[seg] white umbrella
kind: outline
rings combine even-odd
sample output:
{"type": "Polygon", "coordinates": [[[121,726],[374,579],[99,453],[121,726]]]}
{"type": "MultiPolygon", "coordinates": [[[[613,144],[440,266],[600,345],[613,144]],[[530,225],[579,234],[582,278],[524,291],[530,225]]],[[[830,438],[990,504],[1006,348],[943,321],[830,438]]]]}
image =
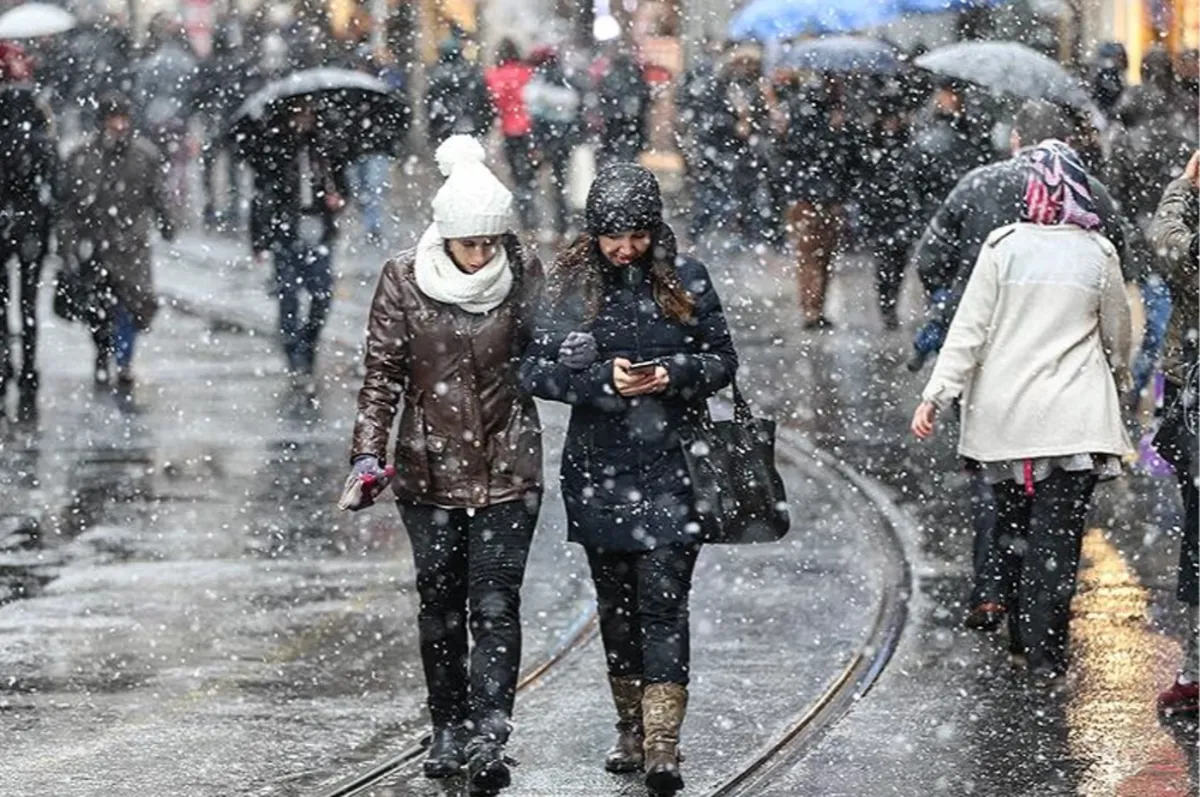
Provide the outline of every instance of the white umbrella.
{"type": "Polygon", "coordinates": [[[29,2],[11,9],[0,16],[0,39],[13,39],[34,38],[62,33],[75,27],[76,21],[74,16],[62,8],[48,3],[36,2],[29,2]]]}

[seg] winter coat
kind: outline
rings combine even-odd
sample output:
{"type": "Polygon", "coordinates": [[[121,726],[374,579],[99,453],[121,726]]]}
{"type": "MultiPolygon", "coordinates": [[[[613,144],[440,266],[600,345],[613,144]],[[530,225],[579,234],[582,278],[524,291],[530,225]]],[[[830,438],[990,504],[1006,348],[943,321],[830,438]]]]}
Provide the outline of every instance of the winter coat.
{"type": "Polygon", "coordinates": [[[918,116],[913,125],[905,154],[914,204],[913,222],[918,228],[913,235],[919,235],[940,204],[950,193],[961,178],[972,170],[991,161],[992,152],[989,138],[972,129],[966,116],[950,117],[930,111],[918,116]]]}
{"type": "Polygon", "coordinates": [[[550,61],[539,67],[533,74],[524,91],[524,97],[531,121],[534,140],[538,147],[571,146],[578,130],[582,100],[582,93],[566,74],[558,61],[550,61]]]}
{"type": "Polygon", "coordinates": [[[1181,120],[1165,106],[1151,115],[1144,116],[1128,110],[1125,115],[1129,125],[1115,125],[1110,141],[1111,154],[1105,168],[1105,181],[1128,224],[1130,235],[1130,255],[1136,260],[1137,274],[1143,275],[1154,270],[1157,265],[1156,258],[1146,237],[1146,233],[1161,198],[1169,183],[1180,175],[1196,145],[1196,120],[1181,120]]]}
{"type": "Polygon", "coordinates": [[[254,252],[268,251],[281,247],[329,245],[337,235],[336,214],[326,203],[326,197],[332,192],[348,197],[344,163],[326,150],[332,145],[311,138],[291,135],[280,135],[257,143],[258,147],[248,158],[254,172],[254,192],[250,215],[251,246],[254,252]],[[307,184],[302,169],[301,152],[309,153],[307,184]]]}
{"type": "Polygon", "coordinates": [[[856,189],[863,176],[863,151],[867,135],[847,113],[835,107],[823,87],[797,87],[784,91],[782,108],[787,118],[787,130],[777,144],[779,167],[783,181],[780,187],[783,195],[793,202],[801,201],[817,204],[840,204],[857,195],[856,189]]]}
{"type": "Polygon", "coordinates": [[[915,176],[907,155],[909,145],[907,131],[899,128],[891,130],[878,129],[873,132],[869,146],[863,154],[865,166],[864,186],[858,200],[861,211],[860,222],[864,239],[874,242],[878,249],[891,248],[906,250],[915,236],[913,209],[918,203],[914,188],[915,176]]]}
{"type": "Polygon", "coordinates": [[[60,251],[103,270],[105,283],[116,299],[130,311],[139,329],[147,329],[157,310],[157,299],[154,291],[150,242],[151,222],[155,221],[164,238],[170,240],[174,235],[174,224],[165,198],[158,151],[139,135],[119,144],[104,143],[103,138],[84,143],[67,158],[62,192],[63,208],[59,238],[60,251]]]}
{"type": "Polygon", "coordinates": [[[230,48],[212,54],[199,65],[194,100],[197,112],[221,124],[228,124],[245,99],[249,96],[247,92],[253,85],[250,66],[239,53],[230,48]]]}
{"type": "Polygon", "coordinates": [[[133,69],[133,98],[138,112],[139,122],[146,131],[158,130],[170,123],[186,124],[186,119],[193,111],[193,92],[196,87],[199,67],[193,55],[178,42],[169,41],[137,63],[133,69]]]}
{"type": "MultiPolygon", "coordinates": [[[[546,312],[522,365],[522,384],[537,397],[571,404],[572,410],[562,461],[561,486],[568,517],[569,539],[593,550],[639,551],[695,541],[691,518],[692,497],[679,435],[698,423],[707,411],[707,399],[732,381],[738,360],[717,295],[704,265],[690,258],[675,258],[674,238],[667,232],[662,244],[682,283],[697,301],[692,322],[681,323],[668,318],[655,302],[647,268],[640,264],[618,269],[604,262],[600,307],[596,319],[586,320],[581,298],[573,293],[546,312]],[[619,356],[634,362],[658,359],[671,376],[666,393],[630,398],[619,396],[612,381],[613,360],[619,356]],[[600,355],[592,366],[577,372],[557,362],[558,349],[567,333],[580,330],[594,334],[600,355]]],[[[585,233],[558,259],[555,279],[570,279],[587,261],[602,262],[594,240],[585,233]]]]}
{"type": "Polygon", "coordinates": [[[365,360],[366,376],[358,397],[358,412],[352,440],[352,455],[371,454],[388,462],[388,442],[397,406],[404,399],[393,459],[397,472],[391,488],[400,501],[456,508],[482,507],[517,499],[542,487],[541,429],[534,400],[520,390],[518,372],[521,354],[532,335],[543,280],[540,262],[522,250],[514,235],[505,235],[504,243],[516,281],[506,301],[487,314],[473,314],[431,299],[419,290],[414,273],[415,249],[385,263],[369,313],[365,360]]]}
{"type": "MultiPolygon", "coordinates": [[[[952,298],[945,310],[946,319],[951,317],[986,239],[996,228],[1021,221],[1027,174],[1022,154],[973,170],[960,181],[942,203],[925,229],[911,258],[927,292],[948,291],[952,298]]],[[[1127,266],[1125,233],[1119,215],[1105,186],[1091,177],[1090,186],[1103,227],[1102,233],[1117,249],[1127,282],[1136,279],[1127,266]]]]}
{"type": "Polygon", "coordinates": [[[500,120],[501,132],[506,137],[516,137],[529,135],[532,128],[530,118],[523,93],[533,74],[532,66],[516,61],[508,61],[487,70],[485,77],[492,101],[500,120]]]}
{"type": "Polygon", "coordinates": [[[1130,311],[1115,247],[1101,235],[1072,225],[1040,225],[1021,222],[1000,228],[987,237],[922,398],[944,411],[961,395],[962,416],[959,454],[984,463],[1085,454],[1126,455],[1131,449],[1122,418],[1117,379],[1125,380],[1131,343],[1130,311]]]}
{"type": "Polygon", "coordinates": [[[720,149],[713,146],[713,142],[725,139],[721,131],[725,109],[719,91],[719,73],[715,60],[701,54],[692,66],[681,76],[675,95],[679,122],[678,129],[681,147],[690,170],[701,172],[711,169],[719,158],[720,149]]]}
{"type": "Polygon", "coordinates": [[[24,263],[38,263],[46,253],[55,213],[55,194],[60,175],[60,162],[50,109],[44,106],[31,88],[6,87],[0,90],[0,239],[4,246],[0,261],[5,262],[14,249],[24,263]]]}
{"type": "Polygon", "coordinates": [[[435,146],[456,133],[483,135],[489,130],[494,113],[487,86],[482,71],[457,53],[448,53],[436,65],[429,70],[426,97],[426,108],[430,141],[435,146]]]}
{"type": "Polygon", "coordinates": [[[1149,230],[1149,239],[1160,260],[1160,267],[1171,292],[1173,305],[1164,354],[1164,369],[1168,377],[1180,385],[1184,383],[1188,365],[1196,362],[1200,311],[1198,296],[1200,272],[1197,229],[1199,221],[1197,191],[1185,176],[1170,183],[1162,198],[1149,230]]]}
{"type": "Polygon", "coordinates": [[[618,154],[639,153],[645,149],[648,143],[648,131],[651,102],[650,88],[642,69],[632,58],[621,56],[614,58],[608,71],[601,79],[597,87],[597,100],[603,123],[602,142],[605,150],[618,154]]]}
{"type": "Polygon", "coordinates": [[[718,164],[724,162],[726,170],[747,167],[747,158],[757,154],[765,154],[768,137],[768,107],[761,81],[757,75],[740,74],[727,67],[719,73],[714,86],[715,96],[711,99],[715,106],[706,135],[706,148],[711,148],[718,164]],[[743,127],[740,123],[748,123],[743,127]]]}

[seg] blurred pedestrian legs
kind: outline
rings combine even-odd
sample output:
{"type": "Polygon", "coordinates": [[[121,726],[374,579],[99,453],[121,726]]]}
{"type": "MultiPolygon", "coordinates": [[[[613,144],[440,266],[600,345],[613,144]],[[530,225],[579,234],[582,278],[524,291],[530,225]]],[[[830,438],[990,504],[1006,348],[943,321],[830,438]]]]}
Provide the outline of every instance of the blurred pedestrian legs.
{"type": "Polygon", "coordinates": [[[825,298],[831,271],[833,258],[838,242],[841,212],[840,206],[828,203],[800,201],[789,208],[788,221],[797,258],[797,277],[800,303],[806,329],[822,329],[833,326],[824,315],[825,298]]]}
{"type": "Polygon", "coordinates": [[[309,247],[298,242],[292,245],[278,245],[273,250],[277,291],[280,305],[279,320],[281,336],[289,371],[294,374],[312,375],[314,368],[316,346],[331,306],[333,283],[330,252],[325,246],[309,247]],[[301,290],[308,293],[309,301],[306,315],[301,308],[301,290]]]}
{"type": "Polygon", "coordinates": [[[355,163],[352,170],[354,192],[361,209],[364,232],[369,243],[374,246],[382,245],[384,235],[385,201],[390,184],[391,159],[386,155],[377,153],[364,156],[355,163]]]}

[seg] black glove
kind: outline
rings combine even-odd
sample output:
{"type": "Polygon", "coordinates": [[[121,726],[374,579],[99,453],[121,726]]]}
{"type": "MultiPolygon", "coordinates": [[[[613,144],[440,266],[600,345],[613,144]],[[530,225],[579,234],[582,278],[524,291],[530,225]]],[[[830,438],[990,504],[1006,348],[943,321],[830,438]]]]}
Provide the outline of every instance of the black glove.
{"type": "Polygon", "coordinates": [[[590,332],[575,332],[569,334],[558,351],[558,362],[574,370],[582,370],[591,366],[599,358],[598,347],[594,337],[590,332]]]}

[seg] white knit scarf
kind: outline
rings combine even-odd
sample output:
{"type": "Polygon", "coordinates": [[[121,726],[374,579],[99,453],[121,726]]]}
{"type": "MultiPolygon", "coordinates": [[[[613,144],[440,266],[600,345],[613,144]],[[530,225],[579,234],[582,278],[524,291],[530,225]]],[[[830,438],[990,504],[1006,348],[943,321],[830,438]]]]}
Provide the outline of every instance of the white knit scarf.
{"type": "Polygon", "coordinates": [[[445,250],[444,241],[435,224],[431,224],[418,242],[414,270],[418,288],[427,296],[436,301],[457,306],[469,313],[486,314],[502,304],[511,291],[514,279],[505,248],[501,245],[490,262],[474,274],[467,274],[458,268],[445,250]]]}

